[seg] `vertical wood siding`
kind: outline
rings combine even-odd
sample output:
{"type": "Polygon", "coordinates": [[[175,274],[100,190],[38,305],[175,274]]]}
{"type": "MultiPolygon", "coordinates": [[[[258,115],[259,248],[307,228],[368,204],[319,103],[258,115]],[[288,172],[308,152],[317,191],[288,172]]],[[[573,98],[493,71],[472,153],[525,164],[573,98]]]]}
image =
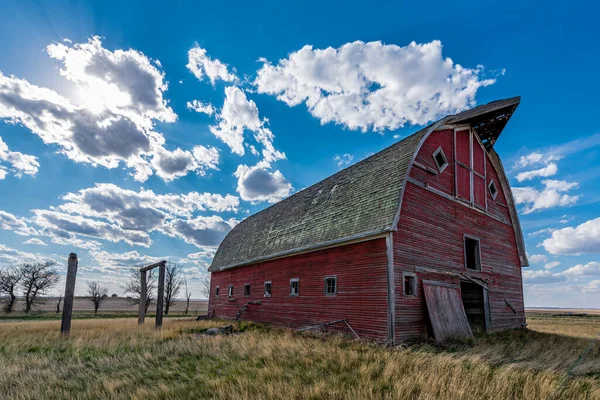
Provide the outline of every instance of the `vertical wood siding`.
{"type": "MultiPolygon", "coordinates": [[[[287,326],[295,328],[309,326],[345,318],[361,337],[384,341],[388,339],[387,298],[387,261],[385,237],[372,240],[298,255],[289,257],[212,273],[210,301],[210,310],[214,310],[216,317],[232,318],[242,305],[250,301],[262,301],[261,305],[250,305],[240,319],[287,326]],[[325,296],[325,276],[337,276],[337,294],[333,296],[325,296]],[[299,278],[299,297],[290,297],[290,282],[291,278],[299,278]],[[263,291],[265,281],[272,281],[272,297],[265,297],[263,291]],[[234,285],[234,299],[228,299],[227,292],[228,285],[234,285]],[[251,286],[251,296],[244,296],[244,286],[248,282],[251,286]],[[220,297],[215,297],[215,289],[220,286],[220,297]]],[[[340,326],[340,330],[347,331],[344,326],[340,326]]]]}
{"type": "MultiPolygon", "coordinates": [[[[522,287],[521,271],[513,228],[509,223],[503,223],[479,211],[464,206],[417,185],[409,182],[405,190],[397,232],[393,234],[396,297],[395,320],[396,341],[404,341],[427,333],[427,313],[423,295],[422,279],[426,279],[455,284],[461,283],[458,274],[464,273],[488,281],[491,323],[490,330],[520,327],[525,321],[522,287]],[[463,239],[464,234],[480,238],[482,271],[465,270],[463,239]],[[403,296],[402,271],[416,273],[418,280],[417,296],[403,296]],[[506,304],[505,299],[516,307],[516,313],[506,304]]],[[[447,131],[433,132],[425,142],[416,158],[417,162],[427,165],[434,150],[442,146],[450,164],[442,174],[436,175],[413,167],[410,176],[453,197],[455,188],[447,182],[454,182],[453,153],[445,148],[452,149],[452,137],[447,131]]],[[[501,190],[496,172],[488,160],[486,170],[486,180],[493,179],[499,192],[494,202],[485,186],[489,213],[505,217],[510,222],[505,195],[501,190]]]]}

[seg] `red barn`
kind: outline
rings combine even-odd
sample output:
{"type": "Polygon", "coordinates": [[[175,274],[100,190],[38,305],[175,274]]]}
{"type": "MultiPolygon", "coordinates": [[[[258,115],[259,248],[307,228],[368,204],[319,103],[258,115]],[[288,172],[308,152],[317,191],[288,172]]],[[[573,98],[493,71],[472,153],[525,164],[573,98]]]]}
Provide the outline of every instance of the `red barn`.
{"type": "Polygon", "coordinates": [[[472,331],[489,331],[521,327],[525,324],[521,269],[528,264],[522,234],[509,183],[493,145],[520,102],[517,97],[491,103],[442,119],[387,148],[242,221],[225,238],[218,249],[209,270],[212,274],[209,312],[218,317],[232,318],[243,308],[243,319],[298,328],[345,319],[359,336],[393,344],[430,333],[440,341],[452,336],[470,336],[472,331]]]}

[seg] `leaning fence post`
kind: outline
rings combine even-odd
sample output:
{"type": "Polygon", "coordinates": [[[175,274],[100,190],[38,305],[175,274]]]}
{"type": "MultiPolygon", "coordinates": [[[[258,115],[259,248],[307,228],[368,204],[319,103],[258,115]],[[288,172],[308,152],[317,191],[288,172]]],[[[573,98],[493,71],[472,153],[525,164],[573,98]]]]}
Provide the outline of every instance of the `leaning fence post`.
{"type": "Polygon", "coordinates": [[[145,307],[147,287],[146,274],[148,273],[143,269],[140,273],[140,292],[139,307],[138,324],[144,324],[145,314],[145,307]]]}
{"type": "Polygon", "coordinates": [[[165,262],[162,262],[159,267],[159,277],[157,299],[156,317],[155,324],[155,328],[161,328],[162,324],[164,304],[164,296],[165,274],[165,262]]]}
{"type": "Polygon", "coordinates": [[[71,323],[75,287],[78,262],[77,255],[74,253],[69,254],[67,274],[64,299],[61,329],[61,333],[64,335],[69,335],[71,323]]]}

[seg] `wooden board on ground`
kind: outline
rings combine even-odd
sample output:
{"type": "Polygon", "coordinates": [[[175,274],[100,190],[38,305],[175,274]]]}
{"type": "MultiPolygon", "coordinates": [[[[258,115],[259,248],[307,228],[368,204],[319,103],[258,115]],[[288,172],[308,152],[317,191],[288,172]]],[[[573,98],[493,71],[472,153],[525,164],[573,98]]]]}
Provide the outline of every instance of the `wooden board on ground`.
{"type": "Polygon", "coordinates": [[[423,281],[423,288],[430,320],[436,342],[443,342],[452,338],[468,338],[473,336],[462,302],[459,286],[431,281],[423,281]]]}

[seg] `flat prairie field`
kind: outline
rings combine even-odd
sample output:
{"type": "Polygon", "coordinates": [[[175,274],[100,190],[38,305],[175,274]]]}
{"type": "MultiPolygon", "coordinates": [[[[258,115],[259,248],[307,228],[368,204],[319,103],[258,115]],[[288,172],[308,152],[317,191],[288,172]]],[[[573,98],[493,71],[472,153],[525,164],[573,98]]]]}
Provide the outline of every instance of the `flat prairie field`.
{"type": "Polygon", "coordinates": [[[201,399],[206,398],[229,399],[267,398],[312,399],[600,399],[600,346],[597,339],[600,332],[600,317],[558,317],[537,314],[528,316],[529,329],[496,333],[441,347],[426,341],[415,344],[389,347],[337,335],[309,334],[244,322],[234,323],[234,335],[210,337],[201,334],[206,328],[224,326],[228,321],[196,321],[192,318],[165,318],[163,330],[155,330],[151,318],[140,328],[134,318],[94,318],[73,320],[70,337],[60,337],[58,320],[37,320],[5,321],[0,324],[0,397],[10,399],[102,398],[107,399],[201,399]]]}

